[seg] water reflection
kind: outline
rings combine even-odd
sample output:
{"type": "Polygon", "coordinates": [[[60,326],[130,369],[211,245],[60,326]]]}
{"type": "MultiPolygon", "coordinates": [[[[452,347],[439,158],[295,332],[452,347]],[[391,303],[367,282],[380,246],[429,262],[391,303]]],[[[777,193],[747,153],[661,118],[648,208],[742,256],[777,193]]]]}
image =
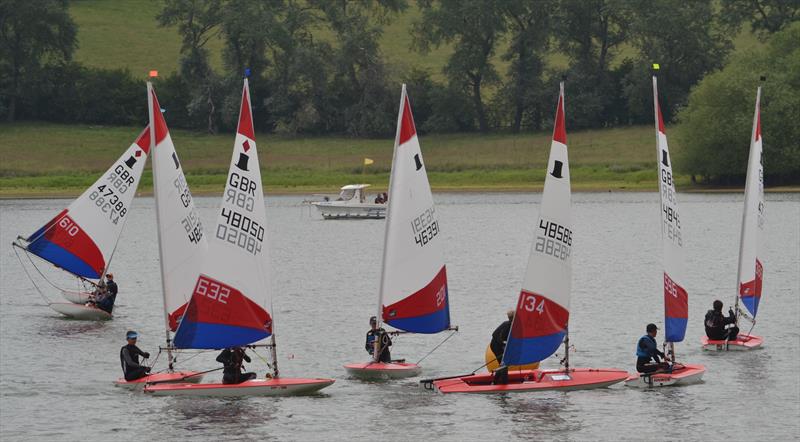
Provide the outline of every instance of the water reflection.
{"type": "Polygon", "coordinates": [[[491,396],[491,402],[498,407],[503,415],[507,415],[513,424],[512,434],[522,439],[541,439],[541,434],[563,434],[568,431],[578,431],[581,427],[580,420],[574,419],[570,410],[571,405],[567,394],[559,393],[549,393],[547,397],[536,393],[531,394],[521,393],[517,394],[503,394],[491,396]]]}

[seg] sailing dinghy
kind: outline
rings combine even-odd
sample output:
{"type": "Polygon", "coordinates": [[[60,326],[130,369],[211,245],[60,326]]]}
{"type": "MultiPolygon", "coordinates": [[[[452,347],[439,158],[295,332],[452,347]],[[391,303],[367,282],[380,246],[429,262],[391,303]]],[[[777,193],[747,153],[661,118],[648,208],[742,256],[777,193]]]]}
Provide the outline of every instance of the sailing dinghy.
{"type": "Polygon", "coordinates": [[[665,327],[664,340],[665,352],[672,362],[672,366],[669,372],[656,372],[649,374],[633,374],[626,381],[626,385],[644,388],[687,384],[700,381],[705,371],[705,366],[696,364],[683,364],[676,362],[674,344],[683,341],[688,321],[688,294],[685,288],[685,256],[683,248],[684,240],[681,225],[666,134],[658,98],[657,79],[655,74],[652,79],[653,85],[656,136],[657,134],[657,160],[659,167],[661,211],[660,216],[663,269],[663,288],[665,311],[665,327]]]}
{"type": "Polygon", "coordinates": [[[194,202],[152,84],[148,81],[147,86],[150,127],[155,129],[148,134],[150,145],[154,146],[152,158],[153,182],[156,211],[156,217],[165,323],[166,350],[168,367],[166,371],[152,374],[133,381],[126,381],[123,377],[114,382],[116,386],[131,389],[140,389],[146,385],[173,382],[189,383],[201,381],[203,374],[195,371],[174,371],[175,349],[171,333],[176,330],[179,319],[186,307],[186,294],[192,291],[198,270],[203,258],[207,252],[208,246],[194,202]]]}
{"type": "Polygon", "coordinates": [[[241,346],[270,348],[272,373],[265,379],[255,379],[236,384],[208,383],[154,383],[145,387],[144,392],[156,395],[225,396],[268,396],[312,393],[332,384],[332,379],[279,378],[277,364],[271,311],[265,202],[252,119],[248,82],[245,78],[238,127],[225,190],[215,226],[211,230],[207,254],[192,274],[193,284],[181,293],[192,294],[187,304],[179,310],[174,318],[178,326],[173,342],[177,349],[221,349],[241,346]],[[272,339],[269,345],[253,345],[257,342],[268,338],[272,339]]]}
{"type": "Polygon", "coordinates": [[[442,393],[499,393],[556,390],[576,390],[602,388],[624,381],[628,375],[626,371],[617,369],[573,368],[569,367],[569,354],[568,323],[571,286],[573,229],[571,219],[571,192],[564,108],[564,86],[561,82],[553,135],[539,216],[536,225],[536,238],[533,244],[502,361],[506,366],[522,366],[543,360],[555,353],[563,342],[565,350],[564,368],[555,370],[509,370],[508,384],[494,385],[492,372],[421,381],[426,388],[434,388],[442,393]]]}
{"type": "Polygon", "coordinates": [[[27,237],[20,237],[12,244],[29,255],[34,255],[51,265],[68,273],[83,287],[80,291],[60,288],[48,280],[70,303],[48,302],[48,307],[70,318],[88,320],[111,320],[113,315],[97,307],[83,305],[88,301],[95,288],[99,285],[108,269],[125,223],[129,217],[130,207],[138,186],[150,147],[148,126],[106,172],[66,208],[35,232],[27,237]]]}
{"type": "MultiPolygon", "coordinates": [[[[399,330],[388,334],[413,333],[435,334],[445,330],[458,330],[450,327],[449,298],[442,240],[438,220],[406,89],[403,83],[402,88],[389,189],[389,194],[379,297],[378,302],[377,327],[384,323],[399,330]]],[[[379,362],[379,342],[377,338],[372,362],[345,364],[345,369],[352,376],[364,379],[394,379],[411,377],[420,374],[422,369],[418,364],[403,361],[379,362]]]]}
{"type": "MultiPolygon", "coordinates": [[[[760,106],[761,88],[759,85],[757,92],[748,163],[740,243],[737,280],[738,294],[735,305],[736,318],[743,317],[751,321],[754,327],[757,312],[762,293],[763,275],[763,255],[765,212],[763,183],[762,140],[760,120],[760,106]],[[747,315],[740,305],[746,309],[747,315]]],[[[702,343],[704,349],[713,351],[748,350],[760,347],[764,338],[747,333],[738,333],[736,340],[710,340],[707,336],[703,336],[702,343]]]]}

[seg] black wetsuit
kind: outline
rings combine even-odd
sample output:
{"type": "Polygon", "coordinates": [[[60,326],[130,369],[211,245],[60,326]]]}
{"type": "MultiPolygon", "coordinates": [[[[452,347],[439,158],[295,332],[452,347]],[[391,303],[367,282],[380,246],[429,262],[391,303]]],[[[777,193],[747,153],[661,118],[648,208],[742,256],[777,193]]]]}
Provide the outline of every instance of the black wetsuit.
{"type": "Polygon", "coordinates": [[[108,280],[106,283],[106,290],[101,299],[97,300],[96,305],[99,308],[109,313],[112,313],[113,308],[118,291],[118,287],[116,283],[112,280],[108,280]]]}
{"type": "Polygon", "coordinates": [[[490,343],[490,347],[495,356],[498,363],[502,368],[495,371],[493,382],[495,384],[508,384],[508,369],[502,365],[502,360],[508,338],[510,333],[512,322],[511,320],[507,320],[498,326],[492,334],[492,339],[490,343]]]}
{"type": "Polygon", "coordinates": [[[223,376],[223,384],[238,384],[257,377],[256,373],[252,372],[242,372],[243,366],[243,361],[251,362],[251,359],[247,356],[242,348],[224,349],[217,357],[216,360],[224,365],[223,376]]]}
{"type": "Polygon", "coordinates": [[[370,355],[374,355],[374,342],[376,338],[380,338],[380,354],[378,360],[380,362],[387,363],[391,362],[390,346],[393,344],[390,337],[382,327],[375,330],[369,330],[366,335],[365,349],[370,355]]]}
{"type": "Polygon", "coordinates": [[[739,332],[739,328],[735,326],[725,329],[726,325],[736,323],[735,315],[731,312],[727,318],[723,316],[722,311],[710,310],[705,315],[704,325],[707,337],[712,340],[727,340],[725,339],[735,340],[739,332]]]}
{"type": "Polygon", "coordinates": [[[149,373],[150,368],[139,364],[139,355],[146,359],[150,357],[149,353],[141,351],[136,345],[128,344],[120,348],[120,360],[125,379],[128,381],[136,380],[145,376],[149,373]]]}
{"type": "Polygon", "coordinates": [[[637,357],[636,368],[639,373],[651,373],[663,367],[660,358],[665,358],[665,354],[658,350],[655,338],[649,335],[643,335],[640,339],[637,345],[637,357]],[[649,363],[652,359],[656,362],[653,364],[649,363]]]}

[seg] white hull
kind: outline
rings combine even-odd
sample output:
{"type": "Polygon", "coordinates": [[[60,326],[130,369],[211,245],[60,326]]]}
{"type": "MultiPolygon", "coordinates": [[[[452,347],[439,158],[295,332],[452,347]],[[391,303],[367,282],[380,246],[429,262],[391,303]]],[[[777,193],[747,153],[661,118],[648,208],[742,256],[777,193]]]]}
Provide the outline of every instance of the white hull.
{"type": "Polygon", "coordinates": [[[62,295],[66,300],[75,304],[84,304],[89,301],[90,298],[93,293],[81,291],[72,291],[62,290],[62,295]]]}
{"type": "Polygon", "coordinates": [[[322,216],[326,219],[383,219],[386,215],[386,204],[361,203],[330,201],[328,202],[316,202],[312,203],[319,211],[322,216]]]}
{"type": "Polygon", "coordinates": [[[282,396],[301,395],[314,393],[334,383],[333,379],[302,379],[281,378],[277,379],[256,379],[233,385],[217,384],[163,384],[145,387],[144,392],[157,396],[185,396],[208,397],[234,397],[257,396],[282,396]]]}
{"type": "Polygon", "coordinates": [[[126,381],[123,377],[113,382],[116,387],[133,391],[134,390],[141,390],[150,383],[154,382],[159,384],[162,383],[199,383],[203,378],[204,374],[199,374],[193,375],[194,372],[175,372],[171,373],[160,373],[149,375],[133,381],[126,381]]]}
{"type": "Polygon", "coordinates": [[[632,375],[626,380],[625,385],[630,387],[639,388],[651,388],[658,387],[687,385],[700,382],[705,372],[705,367],[701,365],[686,365],[684,370],[678,370],[672,373],[659,373],[647,375],[636,374],[632,375]]]}
{"type": "Polygon", "coordinates": [[[358,363],[356,364],[349,364],[344,366],[348,374],[353,377],[364,380],[390,380],[407,378],[420,375],[423,368],[415,364],[405,363],[392,363],[388,364],[382,363],[358,363]]]}
{"type": "Polygon", "coordinates": [[[95,321],[104,320],[109,320],[113,318],[111,314],[98,308],[70,303],[51,303],[48,306],[57,312],[71,319],[84,320],[91,320],[95,321]]]}

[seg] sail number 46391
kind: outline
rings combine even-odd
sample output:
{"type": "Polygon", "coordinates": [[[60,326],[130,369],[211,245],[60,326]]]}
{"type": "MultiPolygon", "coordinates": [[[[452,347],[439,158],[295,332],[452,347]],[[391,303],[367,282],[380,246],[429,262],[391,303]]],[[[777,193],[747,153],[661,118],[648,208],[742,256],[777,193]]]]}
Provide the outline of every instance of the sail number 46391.
{"type": "Polygon", "coordinates": [[[571,230],[557,223],[540,219],[539,228],[543,231],[537,237],[534,247],[535,251],[549,255],[561,260],[565,260],[570,256],[571,250],[572,233],[571,230]]]}
{"type": "Polygon", "coordinates": [[[422,212],[420,215],[411,220],[412,230],[415,236],[415,242],[422,247],[429,243],[439,232],[438,222],[435,218],[435,210],[433,206],[422,212]]]}

